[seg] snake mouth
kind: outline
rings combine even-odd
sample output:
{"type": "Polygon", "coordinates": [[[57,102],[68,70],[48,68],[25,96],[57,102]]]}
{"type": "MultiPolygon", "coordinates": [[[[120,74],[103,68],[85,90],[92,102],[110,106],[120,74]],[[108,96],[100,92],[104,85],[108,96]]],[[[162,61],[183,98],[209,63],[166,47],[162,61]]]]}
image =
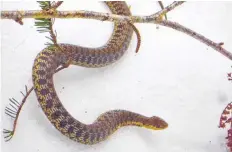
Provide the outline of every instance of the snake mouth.
{"type": "Polygon", "coordinates": [[[168,126],[168,125],[160,127],[155,126],[151,125],[145,125],[144,127],[148,129],[155,130],[163,130],[169,127],[168,126]]]}

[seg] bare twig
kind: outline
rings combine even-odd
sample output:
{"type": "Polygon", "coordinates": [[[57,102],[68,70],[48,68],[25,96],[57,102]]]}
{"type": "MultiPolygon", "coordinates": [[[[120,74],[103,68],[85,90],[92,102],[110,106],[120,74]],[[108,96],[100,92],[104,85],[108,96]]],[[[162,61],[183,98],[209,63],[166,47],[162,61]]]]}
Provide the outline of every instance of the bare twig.
{"type": "Polygon", "coordinates": [[[178,23],[169,21],[163,21],[159,23],[156,23],[164,26],[169,27],[173,29],[177,30],[189,35],[194,38],[202,42],[211,47],[222,54],[226,57],[230,59],[231,61],[232,59],[232,53],[229,52],[223,48],[222,47],[223,42],[222,44],[222,42],[218,43],[213,42],[213,41],[208,39],[202,35],[188,28],[183,26],[178,23]]]}
{"type": "Polygon", "coordinates": [[[168,27],[185,33],[206,44],[222,54],[229,59],[232,60],[232,53],[231,53],[223,48],[222,47],[221,43],[216,43],[200,34],[188,28],[187,28],[180,24],[175,22],[168,21],[162,20],[162,16],[172,10],[176,7],[184,3],[184,2],[180,1],[178,2],[174,2],[160,11],[151,15],[147,16],[123,16],[112,14],[106,13],[102,13],[90,11],[46,11],[48,12],[40,11],[2,11],[1,14],[1,18],[4,19],[14,19],[21,17],[21,19],[26,18],[78,18],[82,18],[99,20],[104,21],[115,21],[126,20],[130,22],[131,23],[153,23],[168,27]]]}
{"type": "MultiPolygon", "coordinates": [[[[164,5],[163,5],[162,1],[158,1],[159,5],[160,5],[161,9],[164,9],[164,5]]],[[[165,13],[165,18],[167,21],[167,15],[165,13]]]]}
{"type": "Polygon", "coordinates": [[[99,20],[104,21],[114,21],[125,20],[129,21],[133,23],[154,23],[158,21],[160,21],[160,16],[164,15],[175,8],[176,7],[184,3],[185,2],[178,1],[180,2],[175,2],[166,7],[162,10],[154,14],[147,16],[124,16],[107,13],[102,13],[91,11],[82,11],[84,10],[78,11],[40,11],[34,10],[36,11],[31,10],[27,11],[2,11],[1,14],[1,19],[14,19],[18,17],[19,16],[22,18],[20,19],[27,18],[75,18],[83,18],[99,20]]]}
{"type": "Polygon", "coordinates": [[[62,1],[56,1],[58,2],[53,2],[52,4],[52,8],[55,9],[56,9],[64,2],[62,1]]]}

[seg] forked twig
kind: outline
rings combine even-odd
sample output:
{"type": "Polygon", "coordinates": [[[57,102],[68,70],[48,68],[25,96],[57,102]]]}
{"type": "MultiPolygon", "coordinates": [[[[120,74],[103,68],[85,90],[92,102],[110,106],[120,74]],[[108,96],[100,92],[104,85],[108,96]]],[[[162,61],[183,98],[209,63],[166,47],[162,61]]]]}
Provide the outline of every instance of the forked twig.
{"type": "Polygon", "coordinates": [[[20,16],[21,19],[26,18],[67,18],[65,19],[72,18],[79,18],[92,19],[104,21],[109,21],[113,22],[118,21],[130,21],[133,23],[150,23],[157,24],[171,28],[185,33],[193,37],[211,47],[229,59],[232,60],[232,53],[226,50],[218,43],[216,43],[202,36],[202,35],[187,28],[182,25],[175,22],[164,20],[160,20],[160,16],[167,14],[170,11],[184,3],[183,1],[177,1],[179,2],[174,2],[166,7],[160,11],[151,15],[145,16],[124,16],[107,13],[102,13],[91,11],[55,11],[51,12],[37,11],[32,10],[28,11],[1,11],[1,19],[14,19],[19,16],[20,16]]]}
{"type": "MultiPolygon", "coordinates": [[[[141,36],[139,31],[135,25],[130,21],[128,21],[129,25],[131,26],[135,33],[137,38],[137,42],[136,51],[135,51],[137,54],[141,45],[141,36]]],[[[161,18],[159,19],[162,20],[162,18],[164,15],[167,20],[167,16],[165,12],[167,12],[168,11],[164,11],[164,12],[159,14],[161,15],[157,18],[161,18]]],[[[164,9],[163,3],[160,1],[158,1],[161,8],[162,9],[164,9]]]]}
{"type": "MultiPolygon", "coordinates": [[[[162,1],[158,1],[159,5],[160,5],[161,9],[164,9],[164,5],[163,5],[162,1]]],[[[164,15],[166,20],[167,20],[167,15],[166,14],[164,15]]]]}

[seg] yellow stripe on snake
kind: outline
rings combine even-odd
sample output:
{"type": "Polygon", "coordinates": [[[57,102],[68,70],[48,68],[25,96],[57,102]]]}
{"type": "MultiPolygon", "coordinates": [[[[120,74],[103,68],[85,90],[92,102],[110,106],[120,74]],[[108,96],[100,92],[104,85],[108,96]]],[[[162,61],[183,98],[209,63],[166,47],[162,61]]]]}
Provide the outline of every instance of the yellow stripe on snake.
{"type": "MultiPolygon", "coordinates": [[[[114,110],[106,112],[101,115],[91,124],[85,124],[77,120],[73,117],[70,114],[64,107],[58,97],[53,84],[53,76],[57,68],[60,66],[68,64],[77,65],[90,68],[106,66],[120,59],[128,48],[130,42],[132,37],[133,31],[132,27],[126,21],[114,22],[114,30],[111,37],[104,46],[97,48],[90,48],[69,44],[59,44],[60,48],[54,47],[47,47],[38,54],[34,62],[33,69],[33,78],[34,90],[42,109],[49,120],[55,127],[58,130],[64,135],[75,141],[85,144],[95,144],[104,140],[121,127],[130,125],[135,126],[143,127],[155,130],[167,129],[168,125],[163,119],[155,116],[151,117],[147,117],[140,114],[125,110],[114,110]]],[[[112,13],[120,15],[131,15],[130,11],[125,2],[105,2],[110,9],[112,13]]]]}

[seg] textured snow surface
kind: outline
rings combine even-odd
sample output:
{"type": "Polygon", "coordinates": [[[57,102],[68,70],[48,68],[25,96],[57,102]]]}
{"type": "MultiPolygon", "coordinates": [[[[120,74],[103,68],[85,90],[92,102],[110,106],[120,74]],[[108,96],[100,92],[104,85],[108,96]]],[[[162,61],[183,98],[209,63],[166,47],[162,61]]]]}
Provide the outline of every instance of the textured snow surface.
{"type": "MultiPolygon", "coordinates": [[[[119,130],[105,142],[91,146],[86,146],[72,141],[62,135],[52,126],[43,113],[36,99],[34,92],[29,97],[20,115],[15,135],[10,142],[6,143],[2,140],[2,152],[65,152],[115,152],[139,152],[143,151],[150,152],[226,152],[225,143],[226,130],[218,128],[220,115],[225,106],[232,100],[232,85],[227,80],[227,73],[231,71],[231,61],[209,47],[187,35],[165,27],[148,24],[136,24],[142,37],[142,43],[139,53],[135,55],[136,41],[136,36],[134,35],[128,51],[122,59],[116,63],[107,67],[96,69],[90,69],[74,66],[60,72],[54,76],[55,87],[63,104],[76,119],[86,123],[90,123],[95,120],[97,116],[108,110],[117,109],[126,109],[149,116],[156,115],[161,117],[169,123],[169,128],[161,131],[155,131],[132,127],[126,127],[119,130]]],[[[24,85],[32,86],[31,71],[34,58],[44,47],[46,41],[45,34],[39,34],[34,26],[34,19],[25,19],[23,27],[11,20],[1,20],[1,39],[2,44],[1,51],[2,94],[1,103],[2,127],[11,128],[13,121],[4,114],[4,109],[9,103],[8,98],[13,97],[21,101],[22,97],[19,91],[24,90],[24,85]]],[[[200,33],[216,42],[224,42],[226,49],[232,51],[232,2],[187,2],[168,14],[168,19],[178,22],[200,33]]],[[[58,41],[64,43],[71,43],[86,46],[95,47],[103,45],[108,39],[112,31],[112,23],[93,20],[75,19],[64,20],[56,18],[55,27],[58,34],[58,41]]],[[[108,8],[101,2],[66,1],[59,10],[90,10],[108,12],[108,8]]],[[[147,15],[160,10],[157,2],[131,2],[131,10],[134,15],[147,15]]],[[[37,2],[2,2],[2,10],[25,9],[35,10],[39,8],[37,2]]]]}

